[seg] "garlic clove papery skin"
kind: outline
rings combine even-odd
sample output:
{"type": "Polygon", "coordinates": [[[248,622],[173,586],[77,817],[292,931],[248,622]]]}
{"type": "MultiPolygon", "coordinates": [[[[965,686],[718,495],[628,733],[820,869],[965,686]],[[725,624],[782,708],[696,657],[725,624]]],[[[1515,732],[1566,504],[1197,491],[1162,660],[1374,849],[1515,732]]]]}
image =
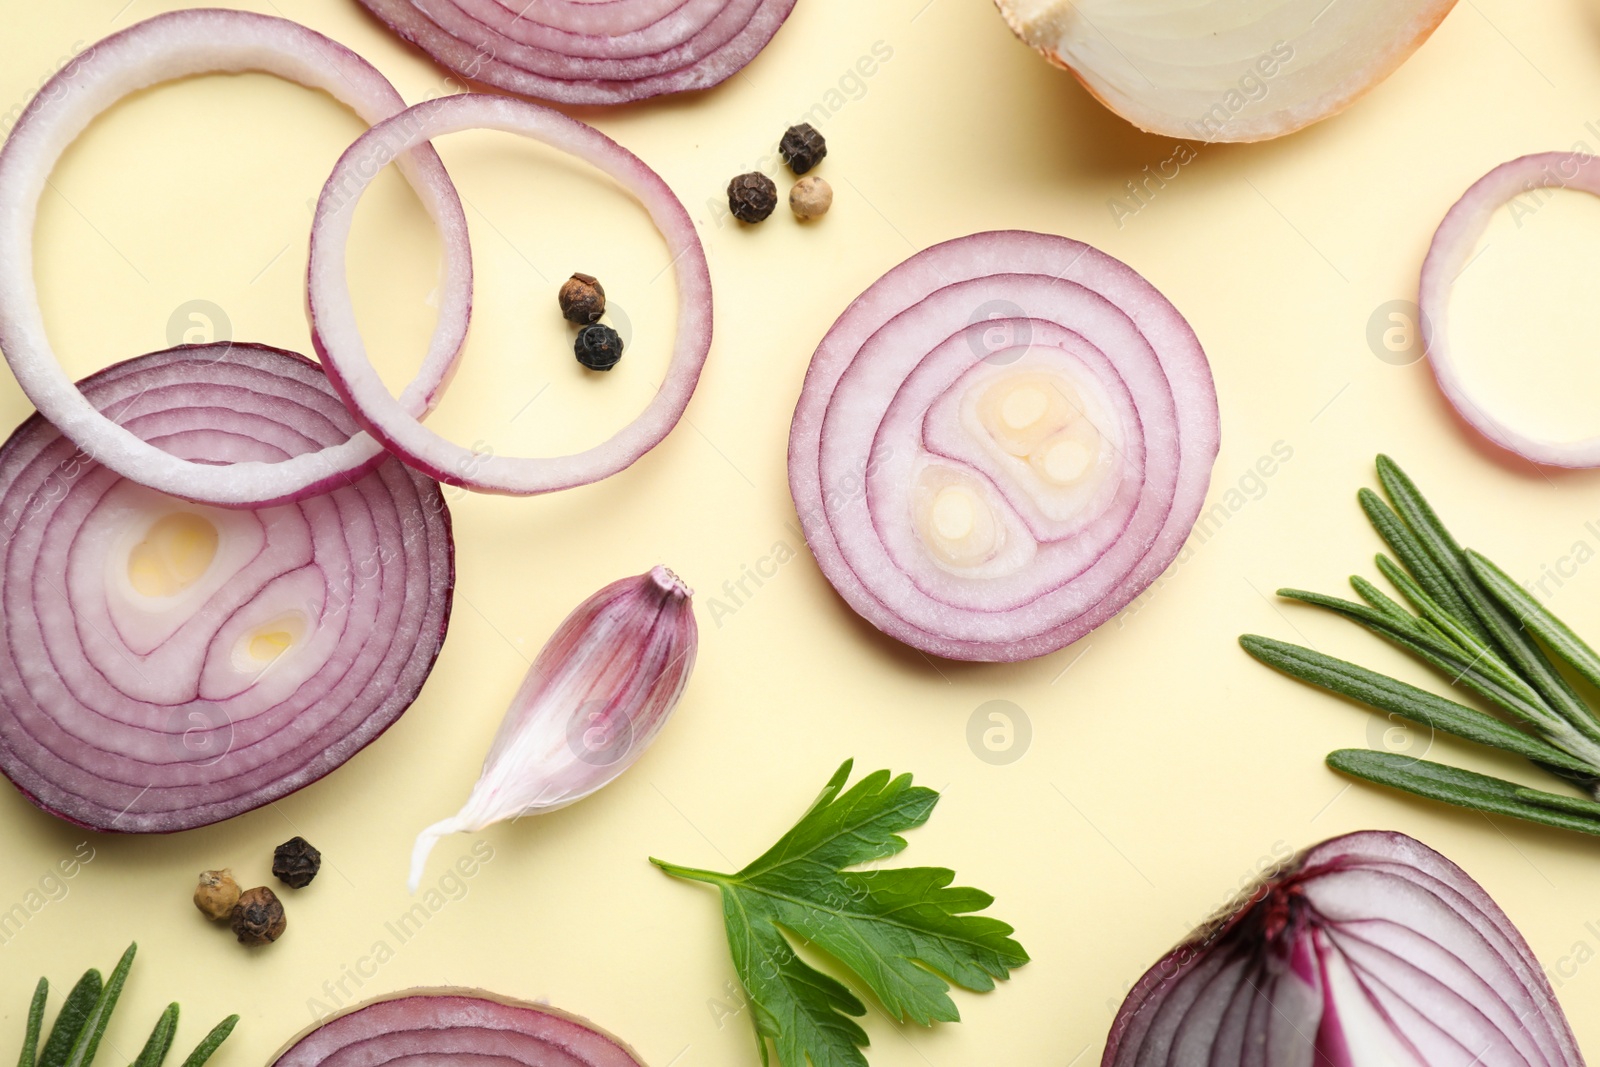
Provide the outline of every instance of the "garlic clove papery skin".
{"type": "Polygon", "coordinates": [[[488,752],[480,776],[460,812],[427,828],[416,838],[408,888],[417,892],[429,853],[440,837],[453,833],[477,831],[504,820],[553,811],[587,797],[613,781],[641,757],[676,707],[694,666],[699,636],[692,609],[692,591],[671,571],[659,565],[647,573],[612,583],[583,602],[564,620],[540,652],[511,703],[488,752]]]}

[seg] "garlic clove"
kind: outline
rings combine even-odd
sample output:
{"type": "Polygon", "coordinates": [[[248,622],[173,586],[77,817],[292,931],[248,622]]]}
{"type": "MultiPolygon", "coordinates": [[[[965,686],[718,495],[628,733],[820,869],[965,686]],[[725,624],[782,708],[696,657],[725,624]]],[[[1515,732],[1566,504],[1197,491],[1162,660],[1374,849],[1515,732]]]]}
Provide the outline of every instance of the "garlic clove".
{"type": "Polygon", "coordinates": [[[466,804],[455,815],[425,828],[414,845],[409,884],[413,893],[419,886],[428,855],[441,836],[459,832],[474,832],[501,821],[555,810],[587,797],[614,780],[639,759],[675,709],[693,669],[699,637],[692,610],[692,591],[666,567],[657,566],[647,573],[612,583],[583,602],[564,620],[536,658],[507,711],[466,804]]]}

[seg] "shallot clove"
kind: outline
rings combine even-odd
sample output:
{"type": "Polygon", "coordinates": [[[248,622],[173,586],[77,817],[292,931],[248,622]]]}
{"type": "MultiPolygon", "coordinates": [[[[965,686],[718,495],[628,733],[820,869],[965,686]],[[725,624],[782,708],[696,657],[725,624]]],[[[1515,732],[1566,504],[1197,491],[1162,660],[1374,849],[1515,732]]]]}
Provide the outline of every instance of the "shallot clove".
{"type": "Polygon", "coordinates": [[[674,710],[693,669],[699,637],[692,610],[692,590],[667,568],[658,566],[643,574],[613,582],[586,600],[566,618],[537,657],[504,718],[466,805],[454,816],[428,827],[417,837],[408,884],[415,893],[434,844],[445,834],[476,831],[504,820],[552,811],[583,799],[616,779],[641,756],[674,710]]]}

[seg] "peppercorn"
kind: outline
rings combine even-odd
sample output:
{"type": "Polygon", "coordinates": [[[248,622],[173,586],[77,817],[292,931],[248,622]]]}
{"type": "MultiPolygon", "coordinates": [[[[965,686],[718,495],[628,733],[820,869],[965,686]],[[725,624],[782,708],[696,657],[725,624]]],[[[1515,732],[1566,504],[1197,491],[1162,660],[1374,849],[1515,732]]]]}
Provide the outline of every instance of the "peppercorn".
{"type": "Polygon", "coordinates": [[[789,198],[791,209],[798,218],[804,220],[818,218],[829,210],[833,197],[831,186],[823,179],[817,176],[808,176],[798,181],[792,189],[789,198]]]}
{"type": "Polygon", "coordinates": [[[274,892],[268,887],[258,887],[243,892],[231,914],[231,928],[240,944],[257,945],[275,942],[286,930],[286,916],[281,903],[274,892]]]}
{"type": "Polygon", "coordinates": [[[209,920],[220,921],[228,919],[240,897],[240,889],[229,869],[204,871],[200,874],[193,898],[195,905],[209,920]]]}
{"type": "Polygon", "coordinates": [[[302,837],[296,836],[275,848],[272,873],[282,882],[293,888],[304,888],[315,878],[320,868],[321,854],[302,837]]]}
{"type": "Polygon", "coordinates": [[[607,325],[590,325],[580,330],[574,345],[577,360],[586,368],[597,371],[608,371],[618,364],[623,353],[623,343],[619,334],[607,325]]]}
{"type": "Polygon", "coordinates": [[[827,154],[826,142],[822,135],[809,123],[803,123],[789,128],[782,137],[779,144],[780,153],[796,175],[803,175],[819,163],[827,154]]]}
{"type": "Polygon", "coordinates": [[[595,324],[603,316],[606,301],[604,289],[595,277],[582,273],[574,273],[561,287],[558,294],[558,301],[562,314],[569,321],[580,325],[595,324]]]}
{"type": "Polygon", "coordinates": [[[735,217],[747,223],[759,223],[771,215],[777,203],[777,191],[774,181],[758,171],[736,176],[730,182],[728,188],[729,209],[735,217]]]}

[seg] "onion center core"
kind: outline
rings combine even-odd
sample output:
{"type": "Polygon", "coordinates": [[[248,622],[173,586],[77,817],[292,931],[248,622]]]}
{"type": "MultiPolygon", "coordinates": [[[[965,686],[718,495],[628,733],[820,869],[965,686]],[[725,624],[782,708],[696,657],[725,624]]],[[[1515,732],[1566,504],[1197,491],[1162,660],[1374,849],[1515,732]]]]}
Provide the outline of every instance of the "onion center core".
{"type": "Polygon", "coordinates": [[[135,591],[142,596],[154,599],[176,596],[200,580],[209,569],[217,554],[219,535],[216,525],[202,515],[189,511],[178,511],[162,516],[151,525],[143,538],[129,551],[126,569],[129,581],[135,591]]]}

